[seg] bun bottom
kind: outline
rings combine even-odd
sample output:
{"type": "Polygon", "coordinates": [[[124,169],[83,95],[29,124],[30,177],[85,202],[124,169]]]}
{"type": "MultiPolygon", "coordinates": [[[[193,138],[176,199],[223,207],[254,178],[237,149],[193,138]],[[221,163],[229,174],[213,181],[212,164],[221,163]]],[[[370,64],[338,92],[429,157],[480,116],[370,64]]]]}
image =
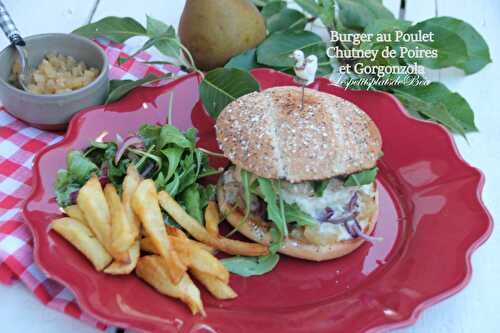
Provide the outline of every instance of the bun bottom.
{"type": "MultiPolygon", "coordinates": [[[[365,240],[359,237],[355,239],[339,241],[328,245],[319,245],[290,238],[286,238],[282,247],[279,252],[289,256],[318,262],[338,258],[346,255],[352,252],[362,245],[365,240]]],[[[256,218],[250,216],[245,223],[241,223],[245,216],[240,209],[230,204],[226,203],[224,189],[220,181],[217,188],[217,199],[220,211],[226,216],[226,220],[241,233],[245,236],[254,241],[265,245],[269,245],[271,241],[271,235],[267,228],[262,225],[256,218]]],[[[367,234],[371,234],[375,227],[378,215],[378,193],[377,191],[373,203],[375,207],[372,214],[368,218],[368,225],[363,231],[367,234]]]]}

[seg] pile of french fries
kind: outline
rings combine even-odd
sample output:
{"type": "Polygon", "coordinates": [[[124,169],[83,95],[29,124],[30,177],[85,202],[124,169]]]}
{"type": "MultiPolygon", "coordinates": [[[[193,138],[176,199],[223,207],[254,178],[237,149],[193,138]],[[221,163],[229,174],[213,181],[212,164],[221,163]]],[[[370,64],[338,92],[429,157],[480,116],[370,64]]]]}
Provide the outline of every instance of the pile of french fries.
{"type": "Polygon", "coordinates": [[[198,287],[191,280],[192,276],[216,298],[223,300],[237,297],[236,293],[229,285],[230,274],[226,268],[213,254],[218,250],[232,255],[259,256],[268,254],[268,248],[260,244],[239,241],[223,237],[219,233],[218,225],[221,220],[216,202],[210,202],[205,211],[206,227],[191,217],[167,192],[157,192],[154,182],[150,179],[142,179],[135,168],[131,164],[123,181],[121,198],[113,184],[107,184],[103,189],[97,177],[93,175],[79,191],[76,205],[65,207],[64,211],[67,216],[52,221],[51,228],[68,241],[87,257],[96,270],[113,275],[125,275],[133,272],[160,293],[178,299],[187,304],[193,314],[206,315],[198,287]],[[176,228],[165,224],[161,208],[183,228],[176,228]]]}

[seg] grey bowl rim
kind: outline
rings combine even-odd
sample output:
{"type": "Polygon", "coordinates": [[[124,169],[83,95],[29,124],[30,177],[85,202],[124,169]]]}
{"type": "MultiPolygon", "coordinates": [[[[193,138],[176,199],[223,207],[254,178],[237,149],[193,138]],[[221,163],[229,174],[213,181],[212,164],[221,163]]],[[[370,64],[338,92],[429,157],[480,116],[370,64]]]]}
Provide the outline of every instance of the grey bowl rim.
{"type": "MultiPolygon", "coordinates": [[[[85,86],[74,91],[56,94],[38,94],[30,92],[17,88],[7,81],[0,77],[1,86],[5,86],[5,89],[11,90],[14,93],[20,94],[28,97],[49,100],[55,100],[74,97],[78,97],[80,94],[84,95],[95,86],[99,84],[103,79],[104,76],[108,81],[108,73],[109,61],[103,49],[93,41],[85,37],[71,33],[45,33],[41,34],[35,34],[24,38],[27,42],[31,39],[59,37],[67,37],[72,38],[88,45],[95,49],[104,62],[100,73],[92,82],[85,86]]],[[[0,60],[2,58],[12,45],[10,44],[0,51],[0,60]]]]}

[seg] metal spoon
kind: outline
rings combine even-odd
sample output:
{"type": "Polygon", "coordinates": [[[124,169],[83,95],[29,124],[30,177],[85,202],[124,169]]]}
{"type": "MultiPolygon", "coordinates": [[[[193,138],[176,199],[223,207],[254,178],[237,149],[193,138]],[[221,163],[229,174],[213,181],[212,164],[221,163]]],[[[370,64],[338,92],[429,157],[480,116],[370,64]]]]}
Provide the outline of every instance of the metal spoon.
{"type": "Polygon", "coordinates": [[[21,67],[21,72],[19,75],[18,81],[24,90],[28,91],[28,88],[27,88],[31,78],[31,74],[32,70],[28,59],[26,47],[26,43],[21,36],[9,14],[6,9],[2,1],[0,1],[0,26],[3,31],[7,37],[10,41],[12,46],[16,48],[19,55],[19,60],[21,67]]]}

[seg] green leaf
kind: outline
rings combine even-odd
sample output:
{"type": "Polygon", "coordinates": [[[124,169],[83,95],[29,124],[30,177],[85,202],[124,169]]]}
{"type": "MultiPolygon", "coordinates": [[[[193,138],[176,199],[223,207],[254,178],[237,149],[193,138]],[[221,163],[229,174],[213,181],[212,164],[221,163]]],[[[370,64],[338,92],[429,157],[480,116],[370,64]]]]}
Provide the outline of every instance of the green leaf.
{"type": "Polygon", "coordinates": [[[321,11],[319,16],[324,25],[329,28],[333,29],[335,26],[335,4],[334,0],[323,0],[321,6],[321,11]]]}
{"type": "Polygon", "coordinates": [[[303,50],[306,55],[311,54],[310,50],[319,47],[322,49],[322,53],[326,56],[326,46],[319,36],[309,31],[303,31],[297,32],[288,31],[284,32],[278,32],[271,35],[261,44],[257,47],[257,61],[258,63],[273,67],[292,67],[295,65],[295,61],[289,57],[295,49],[303,50]]]}
{"type": "Polygon", "coordinates": [[[472,132],[477,130],[474,120],[474,114],[469,104],[462,96],[457,93],[451,92],[447,87],[440,83],[436,82],[432,82],[429,86],[414,86],[402,87],[395,90],[395,94],[409,110],[409,112],[417,112],[427,118],[441,123],[446,126],[452,131],[456,133],[472,132]],[[437,118],[433,115],[440,112],[437,118]]]}
{"type": "Polygon", "coordinates": [[[150,36],[157,36],[165,34],[173,34],[175,37],[175,30],[172,26],[168,25],[163,22],[152,17],[148,15],[146,15],[147,20],[146,25],[147,34],[150,36]]]}
{"type": "Polygon", "coordinates": [[[185,208],[187,213],[198,221],[199,223],[203,225],[203,210],[202,212],[200,193],[199,189],[200,185],[195,183],[186,188],[181,194],[181,202],[185,208]]]}
{"type": "Polygon", "coordinates": [[[109,39],[115,42],[122,43],[132,37],[146,35],[146,29],[138,22],[134,19],[129,17],[120,17],[108,16],[96,22],[85,25],[73,31],[73,33],[89,38],[104,37],[109,39]]]}
{"type": "Polygon", "coordinates": [[[230,61],[223,67],[226,68],[234,68],[246,71],[248,71],[254,68],[258,67],[258,65],[256,61],[256,48],[252,48],[238,55],[237,55],[230,59],[230,61]]]}
{"type": "Polygon", "coordinates": [[[242,168],[240,172],[241,184],[243,188],[243,197],[244,201],[245,209],[244,221],[246,221],[250,214],[251,202],[251,194],[250,185],[251,187],[250,180],[251,176],[250,172],[247,171],[243,169],[242,168]]]}
{"type": "Polygon", "coordinates": [[[54,190],[56,195],[56,200],[60,207],[64,207],[68,206],[72,204],[71,199],[71,193],[76,191],[80,189],[82,185],[80,184],[73,183],[71,178],[67,170],[63,169],[58,170],[54,186],[54,190]]]}
{"type": "Polygon", "coordinates": [[[308,13],[314,17],[318,17],[321,15],[322,7],[317,4],[315,0],[295,0],[295,3],[301,7],[304,11],[308,13]]]}
{"type": "Polygon", "coordinates": [[[312,184],[314,192],[317,197],[322,197],[325,190],[328,186],[329,182],[329,180],[324,180],[320,181],[313,181],[312,184]]]}
{"type": "Polygon", "coordinates": [[[275,0],[270,2],[269,2],[265,5],[261,11],[261,14],[266,18],[268,18],[278,13],[285,8],[286,8],[286,2],[284,1],[279,1],[275,0]]]}
{"type": "Polygon", "coordinates": [[[178,174],[176,173],[175,172],[174,177],[165,187],[165,191],[175,198],[175,197],[178,193],[178,191],[180,184],[180,178],[178,174]]]}
{"type": "Polygon", "coordinates": [[[283,9],[278,13],[271,16],[267,18],[267,28],[270,34],[280,31],[286,31],[284,30],[295,31],[300,31],[304,30],[307,20],[304,14],[296,10],[290,9],[283,9]]]}
{"type": "Polygon", "coordinates": [[[291,205],[285,203],[285,215],[286,221],[287,223],[291,223],[293,222],[298,224],[299,226],[316,225],[318,222],[308,214],[302,211],[299,206],[295,203],[291,205]]]}
{"type": "Polygon", "coordinates": [[[182,156],[184,149],[177,147],[171,147],[166,149],[162,150],[162,152],[168,160],[168,168],[166,172],[165,181],[169,181],[174,174],[178,166],[182,156]]]}
{"type": "MultiPolygon", "coordinates": [[[[467,58],[465,61],[457,63],[453,66],[463,69],[467,75],[475,73],[492,61],[490,55],[488,46],[483,38],[470,24],[458,19],[450,17],[436,17],[423,22],[428,24],[437,25],[454,33],[460,37],[465,44],[467,58]]],[[[437,38],[443,39],[441,35],[437,38]]]]}
{"type": "Polygon", "coordinates": [[[154,82],[171,78],[172,74],[168,73],[161,76],[157,76],[152,74],[148,74],[145,78],[138,80],[134,81],[130,80],[111,80],[109,93],[105,103],[106,104],[112,103],[119,100],[129,93],[132,90],[137,87],[154,82]]]}
{"type": "Polygon", "coordinates": [[[81,151],[74,150],[69,153],[67,157],[67,168],[69,175],[73,181],[83,185],[86,181],[90,178],[91,174],[96,172],[100,169],[92,161],[85,157],[81,151]]]}
{"type": "Polygon", "coordinates": [[[259,177],[257,179],[259,186],[260,190],[267,205],[267,214],[269,219],[274,223],[280,234],[280,239],[286,238],[288,234],[288,230],[286,225],[286,221],[281,208],[278,202],[278,196],[274,188],[273,183],[271,180],[259,177]]]}
{"type": "Polygon", "coordinates": [[[352,174],[348,177],[344,183],[344,186],[348,187],[349,186],[358,186],[370,184],[374,182],[377,174],[378,172],[378,167],[374,167],[374,168],[356,173],[352,174]]]}
{"type": "Polygon", "coordinates": [[[395,31],[400,31],[404,32],[411,26],[411,22],[402,20],[394,19],[378,19],[373,21],[365,27],[364,32],[373,34],[375,38],[375,35],[381,33],[391,33],[395,31]]]}
{"type": "Polygon", "coordinates": [[[395,43],[395,48],[402,52],[402,48],[406,48],[410,50],[429,50],[437,53],[437,57],[426,56],[422,58],[412,58],[406,55],[401,54],[407,63],[417,63],[429,68],[436,69],[454,66],[464,63],[468,60],[466,43],[456,31],[449,29],[445,26],[440,25],[440,22],[434,19],[430,19],[419,23],[411,27],[407,31],[408,34],[414,34],[420,31],[424,34],[433,33],[434,35],[433,41],[411,42],[403,42],[395,43]]]}
{"type": "Polygon", "coordinates": [[[216,188],[214,185],[210,184],[209,185],[203,186],[199,185],[200,199],[200,207],[201,207],[203,211],[207,206],[209,201],[211,201],[215,199],[216,192],[216,188]]]}
{"type": "Polygon", "coordinates": [[[386,8],[384,6],[381,1],[373,0],[337,0],[339,8],[339,18],[341,23],[348,28],[357,29],[363,29],[375,20],[378,19],[394,19],[393,14],[386,8]]]}
{"type": "Polygon", "coordinates": [[[262,275],[271,271],[275,268],[279,260],[279,254],[271,254],[263,257],[246,257],[238,256],[227,258],[221,259],[221,261],[226,268],[231,272],[238,275],[246,277],[262,275]]]}
{"type": "Polygon", "coordinates": [[[172,125],[162,125],[160,131],[159,136],[157,142],[158,149],[162,149],[169,144],[173,144],[181,148],[186,148],[190,149],[194,148],[194,147],[191,141],[185,137],[181,130],[176,127],[172,125]]]}
{"type": "Polygon", "coordinates": [[[204,106],[207,111],[212,117],[216,118],[223,109],[230,103],[240,97],[249,93],[259,90],[259,84],[249,73],[239,69],[231,68],[218,68],[207,73],[200,85],[200,96],[204,106]]]}

